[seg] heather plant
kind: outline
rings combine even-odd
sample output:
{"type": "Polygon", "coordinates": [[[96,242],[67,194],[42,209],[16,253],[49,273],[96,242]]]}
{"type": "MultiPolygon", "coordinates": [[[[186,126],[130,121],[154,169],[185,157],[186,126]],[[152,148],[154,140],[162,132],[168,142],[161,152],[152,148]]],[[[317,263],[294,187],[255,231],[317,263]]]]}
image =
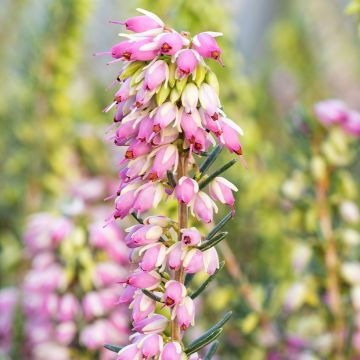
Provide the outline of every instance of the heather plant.
{"type": "Polygon", "coordinates": [[[114,45],[110,50],[97,55],[110,55],[113,59],[108,64],[123,63],[112,86],[118,87],[112,103],[104,109],[105,113],[115,108],[114,123],[109,130],[109,137],[118,146],[124,149],[119,172],[120,182],[115,199],[115,210],[109,222],[132,215],[139,223],[127,229],[126,243],[129,249],[134,271],[122,281],[124,290],[119,302],[130,304],[134,334],[130,338],[130,344],[123,346],[106,344],[108,349],[118,353],[118,360],[147,358],[172,359],[199,359],[198,351],[212,342],[204,358],[211,359],[219,343],[214,342],[222,332],[223,326],[230,317],[230,312],[200,337],[190,342],[184,342],[184,335],[189,327],[195,324],[195,300],[205,289],[222,267],[215,246],[228,235],[220,231],[234,214],[234,194],[237,188],[221,175],[236,162],[235,158],[209,174],[207,174],[223,147],[238,155],[244,164],[241,145],[238,138],[243,133],[240,127],[226,116],[219,100],[219,85],[216,77],[205,60],[212,59],[222,65],[221,50],[215,40],[221,33],[205,32],[192,36],[186,32],[178,32],[163,23],[159,17],[145,10],[138,9],[141,15],[122,22],[111,21],[116,24],[124,25],[131,33],[120,33],[126,40],[114,45]],[[172,198],[178,202],[178,219],[174,220],[163,214],[142,217],[144,213],[154,209],[163,201],[168,201],[172,198]],[[201,223],[210,224],[217,209],[216,202],[228,205],[231,210],[205,237],[201,223]],[[196,289],[191,286],[193,276],[200,272],[208,273],[208,279],[196,289]]]}
{"type": "Polygon", "coordinates": [[[292,355],[294,359],[301,354],[312,354],[313,358],[355,359],[359,354],[359,271],[360,265],[358,260],[360,240],[359,225],[358,191],[354,174],[358,150],[358,139],[360,135],[360,114],[347,106],[344,102],[337,100],[326,100],[315,105],[315,116],[301,111],[294,116],[293,129],[298,135],[293,161],[295,168],[291,176],[283,185],[283,192],[288,200],[284,204],[289,214],[288,237],[293,243],[293,257],[294,279],[285,296],[283,316],[289,336],[292,338],[292,355]]]}
{"type": "Polygon", "coordinates": [[[72,201],[66,201],[59,207],[61,211],[37,213],[31,216],[27,224],[24,236],[25,254],[25,261],[29,261],[29,266],[18,289],[5,289],[0,292],[0,306],[2,314],[0,328],[0,347],[4,354],[15,355],[25,359],[36,360],[47,359],[50,353],[52,358],[59,360],[82,359],[112,359],[111,354],[102,347],[104,343],[127,338],[129,332],[127,310],[117,304],[120,292],[116,282],[118,278],[126,275],[128,271],[127,249],[123,242],[124,232],[115,222],[104,228],[99,218],[103,218],[108,210],[102,206],[94,206],[94,200],[103,194],[104,187],[102,180],[94,179],[73,183],[72,201]],[[21,329],[17,329],[16,319],[17,313],[21,313],[21,329]],[[13,337],[15,333],[22,334],[19,338],[13,337]]]}

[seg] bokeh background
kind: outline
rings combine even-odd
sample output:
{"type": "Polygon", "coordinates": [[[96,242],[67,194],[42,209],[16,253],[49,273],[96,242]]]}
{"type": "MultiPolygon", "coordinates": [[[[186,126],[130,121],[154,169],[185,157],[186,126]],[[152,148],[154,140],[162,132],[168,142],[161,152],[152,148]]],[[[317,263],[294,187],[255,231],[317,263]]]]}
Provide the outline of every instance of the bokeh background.
{"type": "MultiPolygon", "coordinates": [[[[359,157],[359,140],[336,129],[325,129],[314,120],[313,107],[316,102],[328,98],[341,98],[352,108],[360,110],[360,41],[357,27],[360,4],[355,0],[348,15],[345,10],[350,2],[346,0],[62,0],[1,0],[0,113],[0,288],[22,292],[24,281],[32,266],[33,256],[24,246],[24,234],[30,215],[41,212],[74,218],[76,226],[86,228],[94,220],[85,210],[96,205],[100,221],[107,216],[102,200],[116,179],[116,156],[104,136],[110,118],[101,112],[111,97],[106,88],[114,76],[116,65],[106,67],[104,58],[91,56],[94,52],[107,50],[117,39],[118,27],[107,20],[121,20],[135,15],[135,7],[142,7],[156,13],[174,28],[197,32],[211,30],[225,33],[220,40],[225,68],[215,67],[221,86],[221,95],[226,111],[244,130],[243,149],[250,169],[232,168],[227,175],[239,187],[236,216],[228,226],[229,236],[219,249],[228,264],[203,299],[202,313],[198,321],[199,328],[205,328],[226,309],[233,308],[235,313],[222,338],[219,359],[360,359],[360,335],[357,331],[356,314],[360,307],[354,295],[360,278],[359,191],[360,166],[359,157]],[[320,229],[320,213],[324,205],[333,221],[338,264],[334,274],[326,263],[328,241],[320,229]],[[342,305],[340,314],[328,305],[327,280],[335,276],[339,286],[338,292],[342,305]],[[323,175],[331,183],[324,203],[320,203],[315,191],[323,175]],[[339,332],[343,335],[344,343],[335,345],[339,332]]],[[[0,359],[31,359],[27,350],[27,318],[17,300],[10,320],[4,317],[10,294],[0,304],[0,359]]],[[[102,356],[95,346],[93,351],[84,350],[83,345],[75,344],[76,352],[68,355],[70,359],[94,359],[102,356]]],[[[65,267],[72,267],[61,256],[71,256],[60,251],[60,262],[65,267]]],[[[102,258],[93,257],[89,272],[102,258]]],[[[85,238],[90,236],[88,230],[84,230],[85,238]]],[[[43,359],[35,354],[33,359],[43,359]]]]}

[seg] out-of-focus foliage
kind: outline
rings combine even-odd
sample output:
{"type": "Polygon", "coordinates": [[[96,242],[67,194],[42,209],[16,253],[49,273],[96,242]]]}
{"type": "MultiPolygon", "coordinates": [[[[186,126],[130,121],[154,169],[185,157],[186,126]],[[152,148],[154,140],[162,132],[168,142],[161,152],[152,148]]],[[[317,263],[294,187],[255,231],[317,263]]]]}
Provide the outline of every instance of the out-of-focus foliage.
{"type": "MultiPolygon", "coordinates": [[[[359,22],[360,18],[360,1],[358,0],[352,0],[352,1],[346,8],[346,13],[349,15],[356,15],[359,22]]],[[[360,37],[360,23],[358,26],[358,33],[360,37]]]]}

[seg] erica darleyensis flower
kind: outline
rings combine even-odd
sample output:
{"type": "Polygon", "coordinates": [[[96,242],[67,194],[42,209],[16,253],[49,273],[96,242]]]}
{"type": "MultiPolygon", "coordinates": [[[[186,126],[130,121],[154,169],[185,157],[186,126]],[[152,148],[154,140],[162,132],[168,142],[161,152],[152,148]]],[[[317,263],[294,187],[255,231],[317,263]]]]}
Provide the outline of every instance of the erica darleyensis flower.
{"type": "MultiPolygon", "coordinates": [[[[109,349],[118,352],[118,360],[150,358],[167,360],[178,359],[201,359],[195,351],[200,348],[198,339],[187,347],[182,341],[183,333],[195,323],[195,310],[194,299],[201,292],[185,287],[185,275],[203,272],[213,276],[220,267],[218,254],[214,246],[225,237],[226,233],[219,233],[220,228],[234,215],[234,192],[238,189],[227,180],[219,175],[234,164],[233,160],[212,174],[206,174],[223,146],[242,158],[242,148],[238,136],[243,134],[242,129],[225,115],[220,101],[217,80],[206,61],[212,59],[222,64],[221,57],[222,52],[216,40],[220,33],[204,32],[191,37],[188,32],[178,32],[166,25],[156,15],[138,8],[143,15],[120,22],[132,33],[119,33],[125,39],[103,54],[114,57],[109,63],[122,62],[117,77],[114,100],[104,111],[116,110],[110,137],[117,146],[124,147],[119,173],[120,182],[115,200],[115,209],[112,220],[131,214],[139,223],[128,228],[125,240],[134,271],[129,275],[118,280],[124,285],[119,302],[129,304],[134,333],[130,338],[130,343],[124,346],[107,345],[109,349]],[[193,222],[211,223],[218,209],[216,202],[228,205],[232,211],[206,237],[195,227],[189,227],[188,216],[193,215],[193,222]],[[143,217],[143,213],[153,210],[170,195],[178,201],[179,215],[177,221],[162,215],[143,217]]],[[[221,333],[221,327],[229,317],[228,313],[224,319],[215,325],[206,344],[211,342],[221,333]]]]}
{"type": "MultiPolygon", "coordinates": [[[[127,338],[128,333],[126,309],[117,306],[118,298],[121,293],[117,285],[118,279],[126,274],[128,261],[127,249],[123,241],[124,233],[114,222],[104,229],[102,222],[94,222],[91,218],[87,226],[83,212],[64,216],[42,213],[33,215],[28,223],[24,238],[27,251],[31,261],[31,266],[23,281],[22,292],[26,345],[28,349],[27,358],[34,360],[43,359],[49,357],[64,360],[79,358],[85,347],[94,356],[99,352],[99,359],[113,359],[103,347],[104,343],[127,338]]],[[[93,208],[96,214],[103,213],[101,209],[93,208]]]]}

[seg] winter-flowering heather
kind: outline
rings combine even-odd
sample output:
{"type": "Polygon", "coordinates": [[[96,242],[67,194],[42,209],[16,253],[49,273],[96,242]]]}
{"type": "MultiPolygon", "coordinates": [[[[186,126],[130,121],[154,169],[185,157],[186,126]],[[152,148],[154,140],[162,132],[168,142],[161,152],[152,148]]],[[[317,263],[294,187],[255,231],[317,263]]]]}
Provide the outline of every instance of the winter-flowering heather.
{"type": "MultiPolygon", "coordinates": [[[[30,267],[23,281],[21,298],[24,313],[25,347],[26,358],[36,360],[49,359],[66,360],[77,359],[88,354],[86,358],[112,359],[111,355],[103,348],[103,343],[120,340],[125,341],[128,335],[128,317],[124,308],[117,305],[120,293],[116,281],[127,274],[128,261],[126,247],[123,242],[124,233],[115,222],[104,229],[102,222],[95,222],[85,214],[79,193],[75,200],[64,208],[64,214],[39,213],[32,216],[28,222],[24,238],[25,246],[31,262],[30,267]]],[[[104,210],[99,208],[89,208],[96,217],[104,215],[104,210]]],[[[89,189],[86,184],[82,184],[84,192],[89,189]]]]}
{"type": "MultiPolygon", "coordinates": [[[[117,69],[116,79],[112,85],[115,89],[113,101],[103,110],[114,113],[114,123],[109,130],[109,138],[121,149],[123,157],[119,164],[119,185],[115,200],[115,210],[109,222],[132,214],[139,222],[128,228],[125,239],[134,271],[127,277],[122,277],[123,291],[119,302],[128,304],[131,311],[133,334],[125,346],[106,345],[108,349],[118,352],[118,360],[150,358],[166,360],[179,359],[199,359],[198,351],[218,337],[230,313],[200,338],[186,345],[183,341],[183,336],[187,329],[195,324],[196,312],[194,300],[207,285],[195,290],[190,290],[192,276],[201,271],[212,277],[220,268],[218,253],[214,246],[227,235],[219,232],[234,212],[234,192],[238,188],[220,175],[236,161],[231,161],[209,175],[207,172],[223,147],[242,158],[242,149],[239,137],[244,131],[225,115],[219,97],[219,84],[209,65],[222,66],[221,50],[217,42],[220,33],[204,32],[194,35],[184,31],[178,32],[165,24],[157,15],[138,8],[141,15],[124,21],[111,21],[129,30],[119,34],[124,40],[116,44],[108,51],[97,54],[112,57],[107,64],[113,64],[117,69]],[[211,223],[218,210],[217,204],[227,204],[232,211],[207,235],[201,233],[198,227],[190,226],[200,222],[211,223]],[[178,219],[172,219],[163,214],[148,216],[144,215],[150,210],[155,211],[159,203],[165,201],[170,196],[178,201],[178,219]]],[[[218,343],[214,343],[207,358],[211,357],[218,343]]]]}
{"type": "Polygon", "coordinates": [[[288,324],[283,324],[282,329],[287,327],[290,335],[298,340],[292,343],[292,348],[297,350],[292,357],[287,353],[286,358],[296,359],[307,354],[313,358],[358,359],[360,354],[360,263],[358,259],[360,240],[360,221],[358,184],[352,173],[352,165],[356,159],[356,148],[360,129],[359,114],[339,100],[326,100],[315,105],[315,118],[308,113],[296,117],[296,128],[300,141],[295,143],[293,162],[297,166],[291,177],[283,184],[283,192],[287,199],[289,237],[293,244],[292,263],[296,280],[289,286],[285,297],[282,318],[287,318],[288,324]]]}

